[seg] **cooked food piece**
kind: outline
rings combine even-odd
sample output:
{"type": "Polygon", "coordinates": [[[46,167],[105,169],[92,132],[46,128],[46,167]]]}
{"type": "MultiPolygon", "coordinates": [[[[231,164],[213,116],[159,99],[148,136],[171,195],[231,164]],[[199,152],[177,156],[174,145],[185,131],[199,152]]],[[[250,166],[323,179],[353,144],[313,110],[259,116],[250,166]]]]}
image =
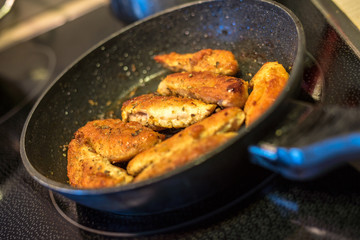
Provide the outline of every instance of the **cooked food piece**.
{"type": "Polygon", "coordinates": [[[154,57],[154,60],[161,64],[165,67],[173,71],[179,72],[183,71],[190,72],[210,72],[227,75],[235,75],[238,70],[238,63],[234,55],[230,51],[222,50],[205,49],[194,53],[181,54],[174,52],[168,54],[158,55],[154,57]]]}
{"type": "Polygon", "coordinates": [[[244,108],[244,111],[246,115],[246,121],[245,119],[246,126],[248,126],[261,116],[275,101],[280,94],[284,88],[287,82],[289,75],[283,66],[277,62],[269,62],[264,64],[258,72],[254,76],[250,81],[250,85],[253,86],[253,90],[249,96],[244,108]]]}
{"type": "Polygon", "coordinates": [[[153,146],[163,140],[165,136],[145,127],[140,124],[135,122],[125,123],[118,119],[106,119],[104,120],[96,120],[89,122],[75,133],[75,137],[70,141],[68,149],[68,163],[67,168],[70,184],[75,187],[84,188],[94,188],[107,187],[126,184],[132,181],[133,177],[127,174],[126,170],[116,166],[112,165],[112,163],[124,161],[128,160],[137,154],[153,146]]]}
{"type": "Polygon", "coordinates": [[[140,152],[141,152],[149,148],[162,141],[165,137],[165,136],[141,125],[141,124],[134,122],[125,123],[119,119],[107,119],[103,120],[96,120],[89,122],[75,133],[75,139],[80,139],[98,154],[107,159],[113,163],[126,161],[130,159],[140,152]]]}
{"type": "Polygon", "coordinates": [[[188,127],[153,147],[135,156],[129,163],[127,167],[128,173],[134,176],[139,175],[139,179],[145,179],[151,176],[158,175],[191,161],[203,154],[212,150],[221,144],[226,140],[236,135],[235,131],[237,131],[243,123],[245,116],[244,112],[240,108],[234,107],[226,108],[195,124],[188,127]],[[155,170],[159,165],[165,165],[162,167],[155,170]],[[146,170],[140,178],[139,174],[146,170]],[[230,132],[234,132],[231,134],[225,134],[230,132]],[[157,171],[152,174],[151,171],[157,171]],[[219,140],[215,138],[219,136],[219,140]]]}
{"type": "Polygon", "coordinates": [[[184,128],[201,120],[208,116],[215,110],[216,106],[215,104],[207,104],[201,101],[194,99],[172,96],[163,96],[152,94],[146,94],[134,98],[124,102],[121,111],[123,121],[135,121],[154,130],[158,130],[174,128],[184,128]]]}
{"type": "Polygon", "coordinates": [[[180,96],[193,98],[201,100],[207,103],[217,104],[222,107],[243,107],[248,97],[248,82],[238,78],[206,72],[195,72],[191,73],[176,73],[168,75],[164,80],[162,80],[158,87],[157,92],[163,95],[180,95],[180,96]]]}
{"type": "Polygon", "coordinates": [[[69,181],[70,185],[80,188],[97,188],[110,187],[119,185],[123,185],[129,183],[133,180],[133,177],[127,174],[126,170],[111,164],[109,159],[106,158],[97,153],[87,144],[86,139],[78,135],[77,137],[70,142],[68,152],[68,163],[67,168],[69,181]]]}
{"type": "Polygon", "coordinates": [[[166,157],[160,161],[155,162],[144,169],[139,175],[134,178],[134,182],[138,182],[144,180],[158,176],[182,166],[207,153],[208,153],[221,145],[230,139],[236,136],[238,134],[235,132],[231,132],[225,133],[218,134],[200,139],[184,149],[176,149],[172,152],[172,156],[166,157]]]}

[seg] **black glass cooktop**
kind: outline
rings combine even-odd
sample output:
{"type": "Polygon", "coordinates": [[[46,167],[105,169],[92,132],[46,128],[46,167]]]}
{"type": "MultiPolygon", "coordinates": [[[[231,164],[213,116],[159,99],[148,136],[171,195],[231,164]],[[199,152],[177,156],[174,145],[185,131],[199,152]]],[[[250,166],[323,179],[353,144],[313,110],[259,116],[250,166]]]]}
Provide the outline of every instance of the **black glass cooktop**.
{"type": "MultiPolygon", "coordinates": [[[[175,211],[156,215],[138,216],[125,216],[101,212],[81,206],[41,186],[29,176],[22,164],[19,152],[19,141],[22,127],[35,98],[29,98],[26,91],[22,89],[21,94],[4,92],[11,95],[3,112],[13,111],[0,124],[0,239],[114,239],[118,238],[159,239],[360,239],[360,174],[353,165],[347,164],[315,180],[304,182],[297,182],[284,179],[280,176],[274,175],[262,181],[248,191],[246,195],[238,194],[236,190],[213,197],[196,205],[175,211]]],[[[311,1],[292,1],[280,1],[296,13],[304,26],[307,44],[307,66],[304,76],[303,89],[313,94],[315,101],[321,101],[325,105],[360,106],[360,79],[360,60],[348,44],[311,1]],[[324,81],[320,93],[318,83],[324,81]]],[[[75,39],[81,35],[78,31],[79,27],[113,17],[107,9],[102,8],[77,21],[68,24],[18,46],[18,48],[39,44],[55,53],[58,63],[52,70],[55,76],[82,53],[91,43],[62,58],[61,41],[67,41],[64,35],[70,35],[75,39]]],[[[112,19],[117,24],[101,34],[105,37],[125,25],[112,19]]],[[[22,52],[15,49],[10,49],[3,53],[14,58],[20,58],[22,52]]],[[[314,101],[305,94],[300,98],[314,101]]],[[[0,73],[5,71],[0,64],[0,73]]],[[[12,79],[6,79],[7,84],[12,79]]]]}

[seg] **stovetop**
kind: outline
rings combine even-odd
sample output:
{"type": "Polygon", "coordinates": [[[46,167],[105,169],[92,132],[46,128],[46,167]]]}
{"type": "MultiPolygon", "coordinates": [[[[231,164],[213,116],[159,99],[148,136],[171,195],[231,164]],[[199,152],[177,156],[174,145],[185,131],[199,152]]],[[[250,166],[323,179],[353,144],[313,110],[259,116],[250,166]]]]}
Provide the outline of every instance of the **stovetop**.
{"type": "MultiPolygon", "coordinates": [[[[40,186],[26,171],[22,164],[19,152],[19,141],[22,127],[36,97],[57,75],[95,43],[125,26],[111,14],[107,6],[104,6],[78,19],[33,39],[19,44],[0,53],[1,98],[9,107],[0,108],[2,116],[0,123],[0,239],[114,239],[120,237],[135,237],[142,239],[360,239],[360,174],[353,165],[348,164],[312,181],[300,182],[287,180],[277,175],[273,175],[252,189],[246,196],[237,195],[236,191],[212,198],[197,205],[167,213],[149,216],[125,216],[95,211],[79,205],[40,186]],[[36,59],[38,64],[30,65],[25,63],[26,69],[16,67],[15,63],[26,62],[24,52],[36,59]],[[10,93],[4,89],[14,89],[15,85],[16,91],[10,93]],[[81,34],[78,29],[84,29],[81,34]]],[[[285,0],[280,2],[290,8],[303,23],[306,35],[308,58],[312,59],[305,73],[303,88],[315,94],[323,105],[359,106],[360,100],[360,59],[338,30],[334,28],[320,10],[310,0],[297,1],[285,0]],[[316,94],[316,87],[311,79],[325,78],[321,94],[316,94]],[[313,69],[315,65],[321,67],[313,69]]]]}

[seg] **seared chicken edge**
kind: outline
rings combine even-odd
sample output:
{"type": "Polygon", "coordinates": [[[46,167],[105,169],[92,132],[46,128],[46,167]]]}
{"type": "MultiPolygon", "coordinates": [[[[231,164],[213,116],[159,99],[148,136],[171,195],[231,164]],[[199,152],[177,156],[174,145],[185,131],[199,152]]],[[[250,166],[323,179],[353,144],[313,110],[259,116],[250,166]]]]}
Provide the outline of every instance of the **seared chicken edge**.
{"type": "Polygon", "coordinates": [[[155,61],[162,64],[164,67],[176,72],[182,72],[180,71],[191,72],[209,72],[226,75],[235,75],[238,70],[238,63],[234,56],[232,52],[224,50],[204,49],[194,53],[181,54],[174,52],[168,54],[158,55],[154,57],[155,61]]]}
{"type": "MultiPolygon", "coordinates": [[[[194,159],[198,155],[194,152],[202,153],[209,152],[222,143],[224,139],[230,136],[235,136],[237,131],[245,120],[245,113],[239,108],[233,107],[224,109],[197,123],[188,127],[153,147],[135,156],[129,163],[127,167],[128,174],[135,176],[142,174],[143,176],[137,179],[144,179],[153,175],[149,169],[143,174],[141,173],[150,166],[151,169],[153,165],[159,166],[159,164],[182,165],[194,159]],[[229,132],[233,132],[234,134],[225,135],[216,140],[216,137],[229,132]],[[208,149],[201,146],[206,146],[206,144],[214,146],[208,149]],[[182,157],[182,161],[178,159],[182,157]],[[208,142],[203,139],[208,139],[208,142]]],[[[159,173],[160,170],[155,170],[159,173]]]]}
{"type": "Polygon", "coordinates": [[[150,148],[163,140],[165,136],[141,125],[135,122],[125,123],[118,119],[106,119],[104,120],[96,120],[89,122],[78,130],[69,144],[68,153],[68,163],[67,167],[69,180],[71,185],[81,188],[94,188],[124,184],[132,181],[132,177],[128,175],[126,171],[119,167],[112,165],[112,163],[127,161],[139,153],[150,148]]]}
{"type": "Polygon", "coordinates": [[[248,82],[238,78],[206,72],[193,72],[189,73],[177,73],[171,74],[161,81],[158,87],[157,92],[162,95],[177,95],[196,99],[206,102],[204,103],[216,104],[222,107],[243,107],[248,97],[248,82]]]}
{"type": "Polygon", "coordinates": [[[216,106],[215,104],[207,104],[201,101],[194,99],[172,96],[161,96],[153,94],[146,94],[134,98],[124,102],[121,111],[122,118],[124,122],[133,121],[138,122],[154,130],[159,130],[175,128],[184,128],[201,120],[207,117],[215,110],[216,106]]]}
{"type": "Polygon", "coordinates": [[[247,127],[252,124],[256,120],[268,109],[269,109],[283,90],[287,82],[289,75],[283,66],[277,62],[266,62],[254,76],[251,80],[250,84],[253,88],[253,89],[247,100],[245,104],[244,111],[246,115],[246,119],[245,123],[247,127]]]}

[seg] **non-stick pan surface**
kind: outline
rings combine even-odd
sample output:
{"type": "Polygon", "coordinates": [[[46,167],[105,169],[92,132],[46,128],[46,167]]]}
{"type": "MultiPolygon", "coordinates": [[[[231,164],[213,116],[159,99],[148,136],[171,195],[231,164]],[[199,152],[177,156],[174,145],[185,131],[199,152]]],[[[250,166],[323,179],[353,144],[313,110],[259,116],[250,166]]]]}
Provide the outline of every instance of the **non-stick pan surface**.
{"type": "Polygon", "coordinates": [[[21,153],[25,167],[31,175],[44,186],[84,205],[97,209],[128,214],[146,214],[176,209],[196,202],[217,193],[221,190],[242,187],[253,181],[260,181],[270,174],[259,167],[251,165],[248,160],[247,146],[258,141],[286,109],[286,100],[294,95],[300,87],[304,48],[304,37],[301,25],[293,14],[275,2],[256,0],[236,1],[220,1],[200,2],[172,9],[129,26],[99,45],[82,58],[69,69],[46,91],[33,108],[24,127],[21,139],[21,153]],[[155,91],[160,80],[169,73],[153,60],[153,55],[175,51],[182,53],[193,52],[207,48],[232,50],[239,62],[239,77],[248,80],[266,61],[279,61],[291,72],[287,87],[269,111],[250,127],[240,129],[239,136],[216,150],[179,169],[159,177],[146,181],[119,187],[91,190],[82,190],[71,187],[68,183],[66,168],[66,146],[72,138],[75,131],[88,121],[105,117],[119,117],[121,103],[131,96],[155,91]]]}

